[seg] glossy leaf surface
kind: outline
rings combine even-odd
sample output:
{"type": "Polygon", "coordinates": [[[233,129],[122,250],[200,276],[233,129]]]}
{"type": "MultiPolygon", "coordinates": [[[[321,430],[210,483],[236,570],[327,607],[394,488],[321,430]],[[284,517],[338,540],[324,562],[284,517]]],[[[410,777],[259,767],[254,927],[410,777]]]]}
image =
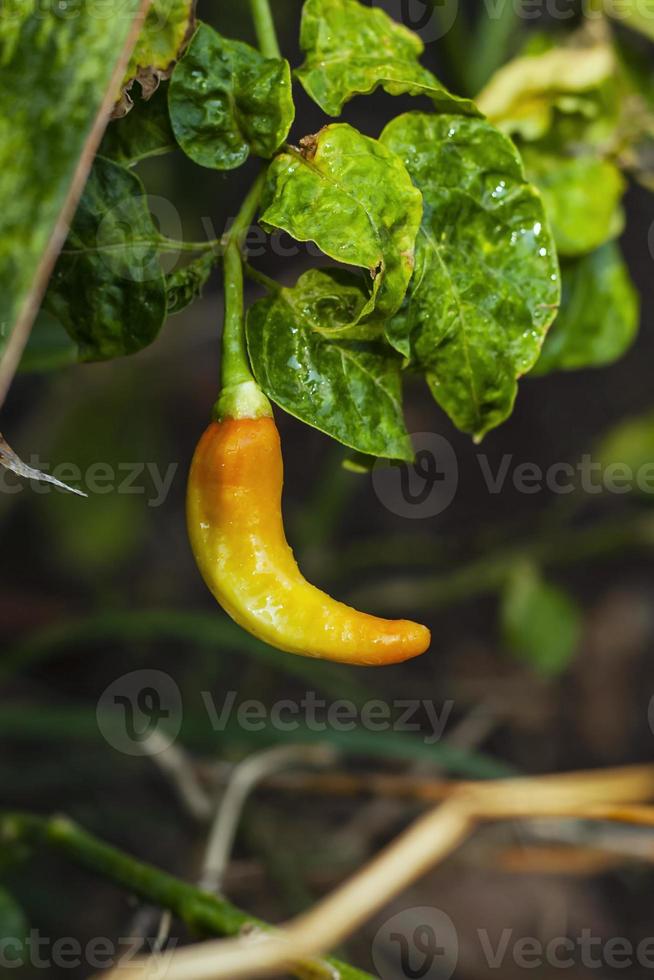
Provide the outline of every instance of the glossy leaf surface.
{"type": "Polygon", "coordinates": [[[403,307],[387,326],[388,340],[425,372],[433,395],[459,428],[479,438],[510,415],[517,390],[517,378],[530,369],[537,360],[545,334],[557,311],[560,294],[558,262],[539,193],[526,181],[520,159],[512,142],[484,120],[410,113],[391,121],[382,135],[382,142],[401,157],[424,197],[424,216],[417,247],[415,272],[403,307]]]}
{"type": "Polygon", "coordinates": [[[343,263],[368,269],[372,278],[372,296],[358,314],[359,320],[368,317],[374,311],[382,317],[392,316],[401,303],[413,270],[415,242],[422,214],[421,197],[401,160],[386,147],[345,124],[331,124],[303,142],[303,150],[282,153],[270,165],[261,221],[264,226],[285,230],[298,241],[313,241],[328,256],[343,263]]]}
{"type": "Polygon", "coordinates": [[[294,288],[282,288],[275,294],[256,303],[248,313],[247,328],[248,349],[256,379],[269,397],[286,411],[359,452],[390,458],[412,460],[413,452],[402,418],[400,360],[383,343],[349,339],[349,324],[356,320],[367,303],[367,293],[357,275],[341,270],[310,270],[301,277],[294,288]]]}
{"type": "Polygon", "coordinates": [[[418,61],[425,48],[419,36],[393,20],[379,7],[367,7],[355,0],[307,0],[303,8],[300,44],[307,58],[296,74],[309,96],[330,116],[339,116],[344,104],[356,95],[369,93],[380,86],[391,95],[425,95],[431,99],[438,110],[475,115],[480,114],[472,101],[453,95],[418,61]]]}
{"type": "Polygon", "coordinates": [[[250,154],[266,158],[271,156],[286,138],[294,117],[289,64],[285,60],[264,58],[257,50],[244,43],[226,39],[206,24],[200,24],[182,61],[177,65],[170,83],[169,104],[172,127],[178,143],[189,157],[199,165],[220,170],[233,169],[243,164],[250,154]]]}

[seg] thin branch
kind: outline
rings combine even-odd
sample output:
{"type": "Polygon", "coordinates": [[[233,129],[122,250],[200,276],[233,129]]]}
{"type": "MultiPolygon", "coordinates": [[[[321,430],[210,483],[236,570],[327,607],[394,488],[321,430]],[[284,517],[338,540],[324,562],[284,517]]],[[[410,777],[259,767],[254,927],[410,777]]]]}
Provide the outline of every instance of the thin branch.
{"type": "MultiPolygon", "coordinates": [[[[46,845],[65,855],[78,864],[120,885],[144,900],[169,910],[186,924],[191,931],[199,935],[247,936],[259,942],[267,934],[275,935],[274,927],[246,913],[226,900],[203,891],[131,856],[101,841],[64,817],[45,818],[24,813],[0,813],[0,844],[46,845]]],[[[317,960],[309,955],[290,967],[290,973],[299,980],[375,980],[368,974],[332,958],[317,960]]],[[[116,968],[116,976],[128,978],[132,969],[122,964],[116,968]]],[[[147,971],[139,967],[139,976],[147,975],[147,971]]]]}
{"type": "Polygon", "coordinates": [[[191,816],[200,821],[208,821],[213,811],[212,800],[195,775],[193,761],[183,749],[171,743],[169,739],[155,728],[140,745],[141,753],[150,759],[170,782],[175,790],[180,801],[191,816]]]}
{"type": "MultiPolygon", "coordinates": [[[[166,980],[242,980],[274,975],[289,969],[290,964],[306,959],[321,950],[333,947],[427,870],[450,855],[482,821],[531,817],[572,816],[590,819],[606,819],[612,814],[619,820],[621,813],[637,813],[628,805],[641,803],[654,797],[654,766],[634,766],[621,769],[499,781],[483,784],[461,784],[449,800],[422,817],[363,869],[304,914],[289,923],[282,934],[276,933],[254,945],[245,940],[212,941],[172,953],[168,966],[166,980]]],[[[106,974],[103,980],[146,980],[149,962],[145,959],[117,973],[106,974]]]]}
{"type": "Polygon", "coordinates": [[[250,8],[256,31],[258,45],[261,52],[266,58],[280,58],[281,54],[277,38],[269,0],[250,0],[250,8]]]}
{"type": "Polygon", "coordinates": [[[319,766],[333,764],[336,757],[334,749],[329,746],[317,745],[291,745],[275,747],[250,756],[234,768],[219,805],[208,841],[201,880],[198,885],[205,890],[216,893],[220,890],[234,844],[238,827],[244,807],[249,797],[258,785],[274,774],[294,766],[319,766]]]}

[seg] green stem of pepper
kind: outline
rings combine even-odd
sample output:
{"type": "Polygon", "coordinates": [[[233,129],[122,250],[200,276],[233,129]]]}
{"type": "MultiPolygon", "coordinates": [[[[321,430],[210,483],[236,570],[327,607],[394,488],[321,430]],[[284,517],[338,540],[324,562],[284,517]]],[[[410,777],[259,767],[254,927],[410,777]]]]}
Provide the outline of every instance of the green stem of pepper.
{"type": "Polygon", "coordinates": [[[226,418],[255,418],[272,415],[271,405],[254,380],[248,358],[245,335],[245,315],[243,289],[244,282],[242,248],[247,232],[255,217],[259,205],[266,172],[261,172],[247,195],[235,220],[226,238],[223,259],[225,310],[222,341],[221,380],[221,393],[214,409],[214,415],[219,420],[226,418]]]}
{"type": "Polygon", "coordinates": [[[259,49],[264,56],[270,58],[281,58],[281,54],[277,39],[276,32],[270,6],[269,0],[250,0],[250,8],[255,27],[259,49]]]}
{"type": "MultiPolygon", "coordinates": [[[[63,854],[78,864],[113,881],[144,900],[169,909],[194,932],[202,936],[237,936],[249,930],[268,932],[274,929],[268,923],[250,916],[221,897],[211,894],[180,880],[153,866],[144,863],[96,838],[65,817],[46,818],[25,813],[0,813],[0,844],[37,846],[46,845],[63,854]]],[[[289,972],[299,980],[327,980],[337,976],[343,980],[375,980],[368,974],[333,959],[316,959],[294,965],[289,972]]]]}

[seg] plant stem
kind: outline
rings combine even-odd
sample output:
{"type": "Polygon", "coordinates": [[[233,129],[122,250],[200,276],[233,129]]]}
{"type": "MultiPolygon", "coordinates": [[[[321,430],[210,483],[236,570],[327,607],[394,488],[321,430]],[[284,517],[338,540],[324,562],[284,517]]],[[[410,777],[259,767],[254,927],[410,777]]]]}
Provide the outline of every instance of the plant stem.
{"type": "Polygon", "coordinates": [[[258,418],[262,416],[273,416],[269,401],[257,385],[250,368],[245,335],[244,282],[242,247],[248,230],[257,212],[266,172],[262,171],[250,189],[230,230],[225,239],[223,262],[225,308],[222,341],[221,374],[221,394],[214,408],[214,416],[219,420],[226,418],[258,418]]]}
{"type": "MultiPolygon", "coordinates": [[[[170,910],[193,931],[203,936],[237,936],[250,930],[271,932],[275,927],[244,912],[226,900],[186,883],[151,865],[144,863],[96,838],[65,817],[46,818],[25,813],[0,813],[0,843],[11,844],[46,845],[62,853],[78,864],[111,880],[146,901],[170,910]]],[[[330,980],[336,975],[342,980],[374,980],[371,975],[333,959],[317,960],[295,964],[291,974],[299,980],[330,980]]]]}
{"type": "Polygon", "coordinates": [[[250,7],[260,50],[265,57],[272,58],[281,58],[281,54],[277,39],[275,27],[270,6],[269,0],[250,0],[250,7]]]}
{"type": "Polygon", "coordinates": [[[280,283],[255,268],[246,262],[244,266],[245,273],[248,278],[262,286],[271,293],[277,293],[283,288],[280,283]]]}
{"type": "MultiPolygon", "coordinates": [[[[209,239],[205,241],[190,242],[171,239],[164,236],[155,238],[143,239],[132,239],[129,246],[150,246],[160,252],[170,252],[187,251],[192,252],[205,251],[211,251],[218,255],[222,254],[223,244],[222,239],[209,239]]],[[[121,242],[102,246],[78,248],[68,248],[62,249],[61,254],[74,255],[93,253],[98,254],[116,252],[124,252],[125,244],[121,242]]]]}

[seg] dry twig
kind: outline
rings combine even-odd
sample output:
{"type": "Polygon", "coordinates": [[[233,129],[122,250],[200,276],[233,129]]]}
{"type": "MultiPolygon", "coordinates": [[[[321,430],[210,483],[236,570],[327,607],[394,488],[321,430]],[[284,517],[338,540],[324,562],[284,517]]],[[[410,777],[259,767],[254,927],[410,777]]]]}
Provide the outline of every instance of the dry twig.
{"type": "MultiPolygon", "coordinates": [[[[235,980],[280,974],[292,964],[335,946],[418,877],[453,852],[481,822],[528,817],[572,817],[650,822],[651,809],[634,806],[654,797],[654,766],[634,766],[620,769],[498,781],[484,784],[461,783],[443,804],[424,815],[363,869],[304,914],[291,921],[283,930],[253,943],[246,938],[212,941],[174,952],[168,964],[166,980],[235,980]]],[[[105,976],[103,980],[147,980],[150,965],[147,959],[105,976]]]]}

